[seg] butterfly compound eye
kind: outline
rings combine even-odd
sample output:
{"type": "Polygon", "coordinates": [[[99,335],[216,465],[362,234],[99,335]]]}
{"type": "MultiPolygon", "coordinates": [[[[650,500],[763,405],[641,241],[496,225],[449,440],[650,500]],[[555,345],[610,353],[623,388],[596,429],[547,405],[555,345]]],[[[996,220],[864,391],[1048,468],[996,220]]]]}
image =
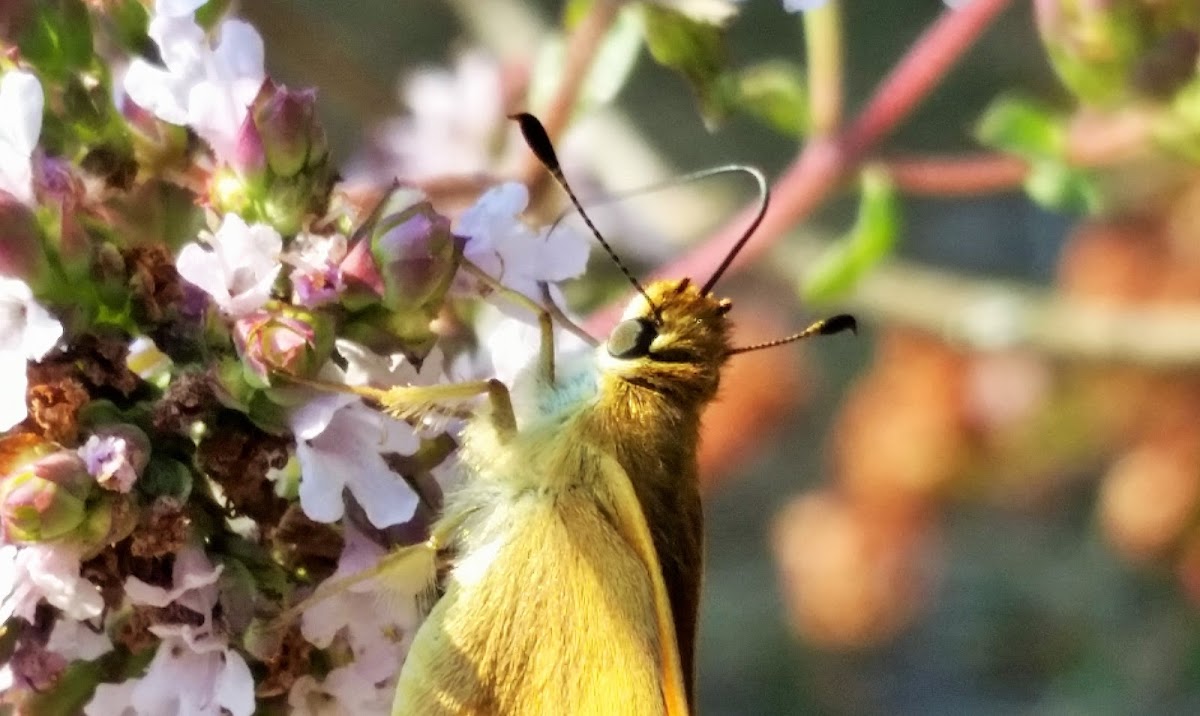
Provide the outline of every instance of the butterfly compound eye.
{"type": "Polygon", "coordinates": [[[620,359],[631,359],[645,356],[649,354],[651,345],[658,335],[657,328],[648,318],[636,318],[623,321],[615,327],[608,340],[607,345],[608,352],[612,357],[620,359]]]}

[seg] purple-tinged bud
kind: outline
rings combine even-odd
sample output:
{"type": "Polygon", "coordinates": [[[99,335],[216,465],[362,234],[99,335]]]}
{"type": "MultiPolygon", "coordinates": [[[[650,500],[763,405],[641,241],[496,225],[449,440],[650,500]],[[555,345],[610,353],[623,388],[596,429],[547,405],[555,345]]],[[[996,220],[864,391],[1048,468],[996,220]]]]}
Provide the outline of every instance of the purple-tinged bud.
{"type": "Polygon", "coordinates": [[[0,523],[5,541],[14,542],[33,542],[53,540],[68,536],[82,524],[86,517],[86,502],[95,484],[82,459],[73,452],[62,451],[45,456],[0,480],[0,523]]]}
{"type": "Polygon", "coordinates": [[[274,174],[279,177],[291,177],[304,170],[324,163],[328,152],[326,136],[315,111],[316,92],[312,89],[293,90],[280,86],[269,92],[265,99],[255,107],[253,114],[261,136],[267,163],[274,174]]]}
{"type": "Polygon", "coordinates": [[[149,462],[151,447],[149,439],[142,430],[131,424],[121,423],[100,427],[77,452],[85,462],[88,471],[102,488],[123,493],[128,493],[149,462]]]}
{"type": "Polygon", "coordinates": [[[360,237],[349,249],[339,266],[345,288],[342,298],[343,303],[353,310],[377,302],[383,297],[385,289],[382,277],[371,253],[369,237],[360,237]]]}
{"type": "Polygon", "coordinates": [[[440,303],[456,272],[461,254],[461,244],[451,233],[449,219],[437,213],[428,201],[421,201],[403,210],[381,218],[372,237],[372,254],[379,269],[384,287],[384,304],[393,311],[405,311],[434,307],[440,303]]]}
{"type": "Polygon", "coordinates": [[[34,284],[41,269],[44,252],[34,214],[26,205],[7,192],[0,190],[0,275],[18,278],[34,284]]]}
{"type": "Polygon", "coordinates": [[[251,116],[248,113],[241,126],[237,136],[233,154],[228,160],[230,165],[236,172],[249,181],[261,180],[265,172],[267,161],[263,143],[260,133],[251,116]]]}
{"type": "Polygon", "coordinates": [[[314,375],[330,356],[333,346],[334,332],[332,320],[324,314],[304,310],[288,304],[258,311],[237,321],[234,326],[234,338],[248,381],[259,387],[269,387],[271,374],[276,372],[305,377],[314,375]]]}

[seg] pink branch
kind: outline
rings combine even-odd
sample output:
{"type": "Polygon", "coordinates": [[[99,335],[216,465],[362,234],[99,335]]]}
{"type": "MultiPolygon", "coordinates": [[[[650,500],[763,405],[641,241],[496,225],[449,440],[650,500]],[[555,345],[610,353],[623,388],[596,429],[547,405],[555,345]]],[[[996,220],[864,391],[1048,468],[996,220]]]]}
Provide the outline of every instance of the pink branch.
{"type": "MultiPolygon", "coordinates": [[[[924,33],[883,81],[866,106],[849,126],[830,138],[812,140],[779,178],[772,189],[772,203],[761,225],[739,254],[733,266],[748,264],[764,253],[788,231],[812,211],[887,133],[899,124],[932,89],[1011,0],[975,0],[961,9],[945,11],[924,33]]],[[[729,248],[740,238],[755,209],[749,206],[713,235],[707,242],[659,272],[655,276],[693,276],[701,279],[721,262],[729,248]]],[[[617,308],[610,308],[599,312],[588,321],[588,327],[597,332],[612,325],[617,308]]]]}

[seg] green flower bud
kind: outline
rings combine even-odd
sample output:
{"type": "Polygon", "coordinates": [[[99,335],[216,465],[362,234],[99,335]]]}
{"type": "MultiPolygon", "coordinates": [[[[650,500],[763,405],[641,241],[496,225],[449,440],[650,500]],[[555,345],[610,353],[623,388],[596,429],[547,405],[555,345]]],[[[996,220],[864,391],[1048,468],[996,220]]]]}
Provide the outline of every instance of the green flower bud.
{"type": "Polygon", "coordinates": [[[5,539],[14,542],[35,542],[59,539],[69,535],[84,522],[86,515],[86,502],[95,485],[93,478],[87,471],[85,462],[73,452],[62,451],[45,456],[7,476],[0,483],[0,521],[5,539]]]}

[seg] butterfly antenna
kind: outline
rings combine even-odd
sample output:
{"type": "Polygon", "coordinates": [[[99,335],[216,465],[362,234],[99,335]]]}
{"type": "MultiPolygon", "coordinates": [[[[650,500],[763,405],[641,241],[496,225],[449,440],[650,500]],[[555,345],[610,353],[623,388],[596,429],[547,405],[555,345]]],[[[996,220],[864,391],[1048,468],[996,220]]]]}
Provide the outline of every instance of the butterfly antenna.
{"type": "Polygon", "coordinates": [[[531,150],[556,181],[563,189],[593,235],[633,287],[638,291],[647,302],[657,320],[661,322],[660,309],[650,298],[641,283],[633,275],[601,234],[588,215],[566,179],[549,136],[540,121],[530,113],[519,113],[508,117],[518,122],[522,135],[531,150]]]}
{"type": "Polygon", "coordinates": [[[726,355],[735,355],[779,346],[820,335],[832,335],[848,330],[857,334],[857,320],[849,314],[840,314],[830,318],[817,321],[798,333],[778,339],[758,344],[730,349],[726,355]]]}
{"type": "Polygon", "coordinates": [[[710,294],[713,288],[760,225],[768,208],[770,197],[766,177],[758,168],[738,165],[740,169],[751,175],[757,181],[759,193],[759,203],[757,212],[750,224],[722,261],[710,278],[706,281],[701,290],[701,294],[710,294]]]}

